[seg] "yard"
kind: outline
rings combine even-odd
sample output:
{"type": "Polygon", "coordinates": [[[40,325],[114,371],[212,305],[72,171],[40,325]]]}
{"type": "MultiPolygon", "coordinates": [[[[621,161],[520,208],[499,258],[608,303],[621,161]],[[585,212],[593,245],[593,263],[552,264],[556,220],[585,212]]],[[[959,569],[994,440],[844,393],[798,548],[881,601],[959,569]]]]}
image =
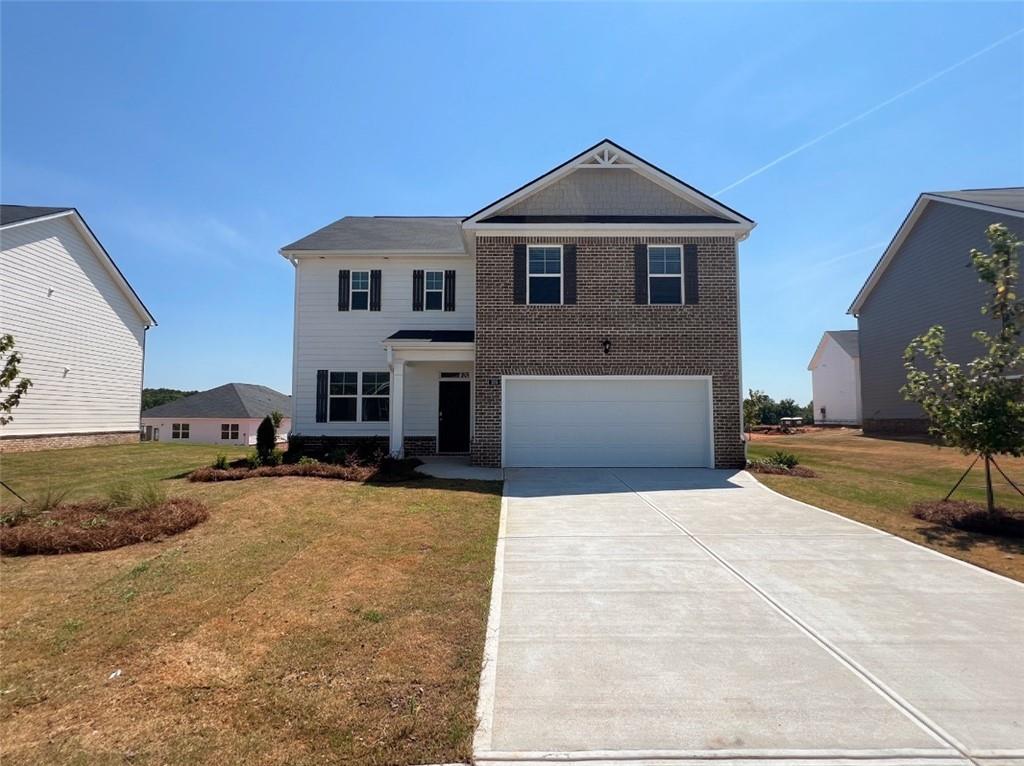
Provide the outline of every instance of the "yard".
{"type": "MultiPolygon", "coordinates": [[[[1024,540],[994,537],[955,530],[916,519],[909,512],[914,502],[942,499],[972,460],[957,451],[916,442],[865,437],[856,429],[817,430],[806,434],[756,436],[749,446],[749,458],[766,457],[781,449],[795,454],[802,464],[820,474],[816,480],[772,475],[757,475],[759,480],[781,493],[854,519],[1024,582],[1024,540]]],[[[953,498],[984,502],[984,473],[977,465],[953,498]]],[[[1024,499],[1000,478],[995,485],[997,504],[1024,511],[1024,499]]],[[[1024,460],[999,459],[1000,466],[1020,485],[1024,478],[1024,460]]]]}
{"type": "Polygon", "coordinates": [[[96,496],[115,479],[160,480],[171,493],[200,499],[210,507],[210,520],[171,539],[96,553],[0,559],[4,608],[0,617],[3,663],[0,679],[0,759],[6,764],[358,763],[399,765],[469,759],[500,501],[500,483],[429,480],[378,486],[309,478],[263,478],[212,484],[189,484],[182,476],[224,451],[234,458],[245,450],[155,443],[2,456],[3,479],[26,497],[50,487],[71,489],[70,500],[96,496]]]}

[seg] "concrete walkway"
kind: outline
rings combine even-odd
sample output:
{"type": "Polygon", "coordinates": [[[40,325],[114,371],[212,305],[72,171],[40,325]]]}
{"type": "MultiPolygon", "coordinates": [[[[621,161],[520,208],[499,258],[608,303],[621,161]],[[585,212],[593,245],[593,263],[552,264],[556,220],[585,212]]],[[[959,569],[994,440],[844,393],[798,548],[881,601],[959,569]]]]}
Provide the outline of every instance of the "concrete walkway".
{"type": "Polygon", "coordinates": [[[790,764],[817,765],[970,764],[981,766],[1024,766],[1024,586],[769,491],[744,472],[661,469],[521,469],[507,471],[475,748],[478,763],[581,760],[640,763],[790,764]]]}

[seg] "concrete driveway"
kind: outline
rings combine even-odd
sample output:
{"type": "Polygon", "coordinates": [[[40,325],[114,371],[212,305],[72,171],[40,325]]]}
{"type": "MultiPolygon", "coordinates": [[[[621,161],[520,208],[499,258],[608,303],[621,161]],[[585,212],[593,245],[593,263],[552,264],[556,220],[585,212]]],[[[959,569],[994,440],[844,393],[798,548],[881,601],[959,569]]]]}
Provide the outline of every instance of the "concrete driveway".
{"type": "Polygon", "coordinates": [[[744,472],[661,469],[524,469],[507,471],[494,589],[474,752],[479,763],[597,759],[636,763],[851,764],[976,764],[980,766],[1024,766],[1024,586],[873,529],[772,493],[744,472]]]}

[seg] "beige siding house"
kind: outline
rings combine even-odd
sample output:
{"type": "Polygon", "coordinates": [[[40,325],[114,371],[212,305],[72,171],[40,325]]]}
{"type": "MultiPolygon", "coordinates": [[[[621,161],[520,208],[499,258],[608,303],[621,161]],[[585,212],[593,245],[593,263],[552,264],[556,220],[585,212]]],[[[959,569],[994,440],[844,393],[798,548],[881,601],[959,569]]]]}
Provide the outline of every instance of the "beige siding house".
{"type": "Polygon", "coordinates": [[[0,448],[6,452],[136,441],[138,436],[146,329],[157,323],[76,209],[2,205],[0,211],[0,332],[12,334],[22,359],[21,373],[34,383],[13,413],[13,421],[0,429],[0,448]]]}
{"type": "Polygon", "coordinates": [[[257,444],[257,429],[264,418],[278,411],[283,417],[277,431],[277,441],[285,441],[291,429],[291,397],[265,386],[245,383],[229,383],[145,410],[142,414],[143,439],[147,440],[186,444],[252,445],[257,444]]]}

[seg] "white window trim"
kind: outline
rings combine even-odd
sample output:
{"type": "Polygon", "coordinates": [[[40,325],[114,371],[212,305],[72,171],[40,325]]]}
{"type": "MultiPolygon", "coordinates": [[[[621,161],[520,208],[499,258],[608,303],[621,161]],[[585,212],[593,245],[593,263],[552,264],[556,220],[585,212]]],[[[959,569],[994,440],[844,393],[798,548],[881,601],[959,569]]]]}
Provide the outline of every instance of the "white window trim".
{"type": "Polygon", "coordinates": [[[240,438],[240,423],[221,423],[221,440],[236,440],[240,438]],[[225,429],[229,435],[224,436],[225,429]]]}
{"type": "Polygon", "coordinates": [[[661,306],[680,306],[686,304],[684,273],[685,267],[684,263],[685,253],[684,245],[680,244],[669,243],[665,244],[648,245],[647,260],[647,278],[648,282],[647,289],[648,305],[661,306]],[[653,303],[651,299],[652,297],[651,282],[652,278],[657,279],[669,279],[676,275],[666,274],[652,275],[650,265],[650,250],[652,247],[659,248],[678,248],[680,253],[680,271],[678,276],[680,283],[680,299],[679,303],[653,303]]]}
{"type": "Polygon", "coordinates": [[[190,440],[190,423],[184,422],[180,422],[178,423],[172,423],[171,436],[172,440],[190,440]],[[178,435],[175,437],[175,429],[177,429],[178,435]]]}
{"type": "Polygon", "coordinates": [[[350,270],[350,283],[349,310],[353,311],[369,310],[370,304],[371,281],[372,279],[371,270],[367,269],[350,270]],[[358,273],[361,274],[365,273],[367,276],[367,286],[365,290],[361,289],[355,289],[354,284],[354,275],[358,273]],[[367,297],[367,304],[365,309],[359,308],[355,308],[353,297],[357,292],[361,293],[365,292],[367,297]]]}
{"type": "Polygon", "coordinates": [[[564,252],[563,245],[559,244],[531,244],[527,246],[526,263],[526,299],[527,305],[564,305],[564,252]],[[531,249],[549,249],[556,248],[559,250],[559,270],[558,274],[541,274],[531,275],[530,270],[530,253],[531,249]],[[530,285],[531,277],[536,278],[557,278],[559,281],[559,300],[558,304],[540,303],[534,304],[531,299],[530,292],[530,285]]]}
{"type": "Polygon", "coordinates": [[[328,381],[327,422],[344,424],[353,423],[391,423],[391,406],[393,378],[389,370],[349,370],[328,370],[328,381]],[[363,396],[363,373],[382,373],[388,375],[389,391],[387,397],[376,395],[369,395],[363,396]],[[388,412],[389,416],[388,420],[363,420],[362,400],[365,398],[387,398],[389,403],[388,412]],[[357,374],[356,385],[356,391],[355,395],[345,394],[330,394],[330,376],[335,373],[353,373],[357,374]],[[356,403],[356,418],[352,420],[331,420],[330,415],[330,405],[332,399],[354,399],[356,403]]]}
{"type": "Polygon", "coordinates": [[[424,311],[444,311],[445,291],[447,278],[445,269],[431,268],[425,268],[424,272],[422,302],[424,311]],[[427,275],[431,273],[441,273],[442,277],[442,286],[440,291],[441,297],[441,303],[440,307],[436,309],[432,309],[427,306],[427,296],[428,292],[439,292],[436,290],[427,290],[427,275]]]}

